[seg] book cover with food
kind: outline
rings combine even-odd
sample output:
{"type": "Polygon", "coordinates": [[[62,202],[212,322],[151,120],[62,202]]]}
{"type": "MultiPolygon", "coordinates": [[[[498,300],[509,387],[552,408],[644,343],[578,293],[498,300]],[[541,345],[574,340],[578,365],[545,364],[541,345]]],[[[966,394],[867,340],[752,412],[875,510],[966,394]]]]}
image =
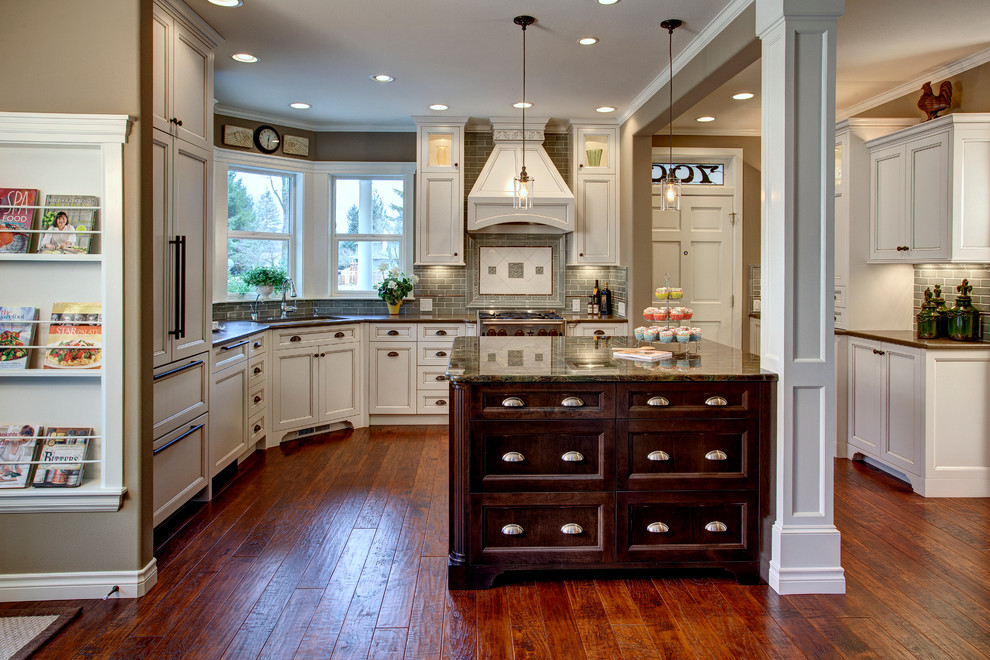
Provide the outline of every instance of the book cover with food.
{"type": "Polygon", "coordinates": [[[40,232],[36,252],[46,254],[87,254],[93,242],[93,236],[91,232],[95,230],[99,198],[91,195],[55,195],[51,194],[46,196],[45,207],[39,228],[40,232]]]}
{"type": "Polygon", "coordinates": [[[36,323],[33,322],[38,318],[38,307],[10,307],[0,306],[0,370],[7,369],[23,369],[27,368],[30,355],[30,348],[34,340],[36,323]]]}
{"type": "Polygon", "coordinates": [[[0,188],[0,253],[27,253],[30,240],[30,232],[33,228],[39,197],[39,190],[35,189],[15,188],[0,188]]]}
{"type": "Polygon", "coordinates": [[[652,362],[667,359],[671,359],[673,355],[671,351],[665,351],[656,349],[652,347],[643,347],[639,348],[613,349],[613,357],[623,359],[652,362]]]}
{"type": "Polygon", "coordinates": [[[32,484],[34,488],[59,487],[77,487],[82,483],[86,454],[93,428],[85,428],[49,427],[39,443],[38,462],[32,484]]]}
{"type": "Polygon", "coordinates": [[[102,316],[100,303],[53,303],[44,363],[44,369],[61,369],[65,368],[84,369],[102,368],[101,346],[102,342],[102,316]]]}
{"type": "Polygon", "coordinates": [[[40,426],[16,424],[14,425],[0,425],[0,488],[24,488],[28,486],[35,467],[33,463],[40,433],[40,426]]]}

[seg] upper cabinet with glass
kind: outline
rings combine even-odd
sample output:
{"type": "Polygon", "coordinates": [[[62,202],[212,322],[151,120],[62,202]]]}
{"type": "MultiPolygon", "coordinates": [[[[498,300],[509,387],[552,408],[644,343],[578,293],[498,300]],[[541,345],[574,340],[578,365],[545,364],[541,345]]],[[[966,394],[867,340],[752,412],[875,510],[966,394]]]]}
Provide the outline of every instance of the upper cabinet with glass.
{"type": "Polygon", "coordinates": [[[446,172],[459,169],[461,164],[463,127],[455,125],[421,126],[420,131],[420,164],[422,172],[446,172]]]}
{"type": "Polygon", "coordinates": [[[613,127],[576,127],[575,134],[579,170],[592,171],[602,173],[616,173],[615,152],[615,146],[617,138],[617,129],[613,127]]]}

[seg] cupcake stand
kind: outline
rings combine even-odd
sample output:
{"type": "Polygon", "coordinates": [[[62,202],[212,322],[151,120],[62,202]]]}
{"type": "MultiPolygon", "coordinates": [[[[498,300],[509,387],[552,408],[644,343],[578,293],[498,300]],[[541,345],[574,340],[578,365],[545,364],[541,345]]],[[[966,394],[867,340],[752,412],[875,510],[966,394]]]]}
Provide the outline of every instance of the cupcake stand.
{"type": "Polygon", "coordinates": [[[678,307],[671,308],[670,300],[680,300],[683,296],[682,289],[670,287],[670,273],[664,275],[665,285],[655,291],[656,297],[665,303],[663,308],[647,307],[643,313],[645,320],[664,321],[664,326],[653,325],[634,329],[636,339],[654,344],[659,343],[661,349],[672,351],[674,359],[687,359],[700,354],[701,329],[684,326],[671,327],[671,322],[689,321],[694,312],[690,308],[678,307]]]}

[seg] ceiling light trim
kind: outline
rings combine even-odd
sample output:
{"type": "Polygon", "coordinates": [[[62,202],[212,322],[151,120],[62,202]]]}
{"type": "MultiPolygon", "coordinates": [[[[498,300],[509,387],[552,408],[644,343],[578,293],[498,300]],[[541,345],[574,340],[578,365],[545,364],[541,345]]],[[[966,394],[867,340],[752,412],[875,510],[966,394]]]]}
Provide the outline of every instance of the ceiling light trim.
{"type": "MultiPolygon", "coordinates": [[[[699,32],[696,38],[689,40],[687,44],[673,60],[673,75],[677,75],[685,66],[689,62],[719,37],[720,33],[725,29],[751,6],[753,0],[732,0],[707,26],[699,32]]],[[[648,101],[664,87],[669,77],[669,72],[665,69],[659,73],[655,79],[640,92],[618,118],[620,124],[624,123],[631,117],[648,101]]]]}

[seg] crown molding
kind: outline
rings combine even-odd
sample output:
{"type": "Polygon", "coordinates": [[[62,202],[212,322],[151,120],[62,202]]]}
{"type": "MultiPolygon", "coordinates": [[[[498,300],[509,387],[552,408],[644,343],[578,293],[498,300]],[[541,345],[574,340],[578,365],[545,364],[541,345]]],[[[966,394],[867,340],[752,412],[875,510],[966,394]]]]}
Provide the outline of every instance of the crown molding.
{"type": "Polygon", "coordinates": [[[340,124],[305,122],[276,115],[260,113],[216,104],[214,108],[214,113],[250,121],[270,123],[285,127],[314,132],[405,132],[412,133],[416,132],[416,126],[411,117],[408,123],[384,124],[340,124]]]}

